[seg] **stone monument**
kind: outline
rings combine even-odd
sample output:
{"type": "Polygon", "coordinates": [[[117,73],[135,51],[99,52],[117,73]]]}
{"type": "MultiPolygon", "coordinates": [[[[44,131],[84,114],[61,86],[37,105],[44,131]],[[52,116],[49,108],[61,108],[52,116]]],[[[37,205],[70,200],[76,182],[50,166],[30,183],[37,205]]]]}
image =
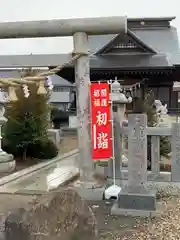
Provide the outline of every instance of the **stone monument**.
{"type": "Polygon", "coordinates": [[[2,127],[6,122],[7,120],[4,116],[5,110],[4,106],[7,102],[7,100],[4,92],[0,91],[0,173],[12,172],[15,169],[16,163],[12,154],[8,154],[2,150],[2,127]]]}
{"type": "Polygon", "coordinates": [[[147,135],[146,131],[147,123],[147,116],[144,114],[131,114],[128,118],[128,182],[127,186],[123,187],[119,195],[118,202],[112,208],[112,214],[119,215],[147,216],[150,216],[156,209],[156,193],[148,190],[146,186],[147,180],[147,135]]]}

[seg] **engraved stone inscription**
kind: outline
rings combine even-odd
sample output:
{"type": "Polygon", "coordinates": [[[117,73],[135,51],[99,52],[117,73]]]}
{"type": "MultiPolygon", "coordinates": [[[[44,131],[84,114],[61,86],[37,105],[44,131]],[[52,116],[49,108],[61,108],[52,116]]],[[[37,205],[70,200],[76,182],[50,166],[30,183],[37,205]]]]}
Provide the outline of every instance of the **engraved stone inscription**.
{"type": "Polygon", "coordinates": [[[128,182],[129,186],[133,186],[135,187],[144,185],[145,182],[146,184],[147,178],[147,135],[146,131],[147,121],[147,116],[144,114],[131,114],[128,119],[129,126],[128,145],[128,162],[129,160],[128,167],[129,177],[128,182]]]}
{"type": "Polygon", "coordinates": [[[160,171],[160,137],[158,136],[152,136],[151,139],[151,170],[153,174],[158,176],[160,171]]]}

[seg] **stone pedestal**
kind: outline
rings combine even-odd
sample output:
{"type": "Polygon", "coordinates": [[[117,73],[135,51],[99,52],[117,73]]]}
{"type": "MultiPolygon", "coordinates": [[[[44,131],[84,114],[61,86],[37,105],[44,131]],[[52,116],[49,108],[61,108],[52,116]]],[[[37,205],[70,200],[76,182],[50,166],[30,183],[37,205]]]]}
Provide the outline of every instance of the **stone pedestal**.
{"type": "Polygon", "coordinates": [[[11,173],[13,170],[14,172],[14,170],[16,166],[16,161],[14,159],[13,155],[5,153],[6,152],[1,152],[0,155],[0,174],[3,173],[11,173]]]}
{"type": "Polygon", "coordinates": [[[58,147],[59,147],[60,139],[60,130],[54,129],[48,129],[47,133],[48,131],[48,138],[53,141],[54,144],[58,147]]]}
{"type": "Polygon", "coordinates": [[[128,126],[129,130],[128,139],[128,185],[124,187],[120,193],[117,205],[112,207],[112,214],[122,215],[147,216],[151,215],[151,211],[152,212],[156,210],[156,196],[155,192],[151,192],[147,189],[146,185],[147,181],[147,136],[146,132],[147,120],[147,116],[144,114],[131,114],[128,119],[128,126]]]}
{"type": "Polygon", "coordinates": [[[120,194],[118,203],[118,207],[124,210],[140,210],[151,211],[155,211],[156,209],[156,196],[155,192],[146,191],[143,189],[137,188],[139,189],[131,189],[129,186],[123,189],[122,190],[120,194]]]}
{"type": "Polygon", "coordinates": [[[4,116],[5,111],[4,106],[4,104],[2,100],[2,92],[0,92],[0,174],[3,173],[8,173],[13,172],[16,166],[16,162],[12,154],[8,154],[2,150],[2,135],[1,131],[2,127],[7,121],[7,120],[4,116]]]}

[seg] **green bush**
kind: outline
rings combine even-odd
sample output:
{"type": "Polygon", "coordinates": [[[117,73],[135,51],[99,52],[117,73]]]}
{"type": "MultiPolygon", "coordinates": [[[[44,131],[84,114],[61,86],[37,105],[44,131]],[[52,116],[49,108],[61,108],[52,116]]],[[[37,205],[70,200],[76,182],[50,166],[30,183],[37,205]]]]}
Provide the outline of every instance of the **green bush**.
{"type": "Polygon", "coordinates": [[[50,159],[56,157],[58,153],[58,150],[55,144],[50,140],[45,140],[47,141],[40,141],[34,142],[34,143],[29,145],[27,151],[27,156],[34,157],[32,158],[45,159],[50,159]]]}
{"type": "Polygon", "coordinates": [[[17,148],[15,145],[11,145],[9,141],[4,138],[3,137],[2,144],[2,149],[9,154],[11,154],[16,158],[18,158],[22,156],[22,149],[17,148]]]}
{"type": "MultiPolygon", "coordinates": [[[[39,159],[50,159],[56,157],[58,153],[58,150],[56,146],[52,141],[47,139],[46,141],[37,141],[33,143],[28,145],[26,155],[26,157],[34,158],[39,159]]],[[[5,141],[3,141],[2,144],[2,149],[6,152],[10,154],[13,154],[15,158],[19,158],[22,159],[24,150],[23,147],[16,147],[16,146],[11,144],[11,142],[5,141]]]]}
{"type": "MultiPolygon", "coordinates": [[[[29,85],[30,92],[30,96],[27,98],[24,97],[24,93],[22,88],[17,88],[16,93],[18,97],[18,101],[14,102],[10,102],[6,107],[6,116],[8,120],[3,129],[4,141],[3,145],[5,152],[12,153],[15,157],[22,158],[23,161],[25,161],[27,157],[45,158],[49,158],[53,157],[57,155],[57,150],[53,143],[48,140],[48,136],[47,132],[48,126],[48,115],[51,107],[47,103],[49,98],[48,94],[46,95],[38,95],[37,93],[39,85],[33,84],[29,85]],[[34,150],[29,150],[32,145],[34,150]]],[[[30,69],[29,71],[25,72],[25,76],[34,75],[34,71],[30,69]]]]}

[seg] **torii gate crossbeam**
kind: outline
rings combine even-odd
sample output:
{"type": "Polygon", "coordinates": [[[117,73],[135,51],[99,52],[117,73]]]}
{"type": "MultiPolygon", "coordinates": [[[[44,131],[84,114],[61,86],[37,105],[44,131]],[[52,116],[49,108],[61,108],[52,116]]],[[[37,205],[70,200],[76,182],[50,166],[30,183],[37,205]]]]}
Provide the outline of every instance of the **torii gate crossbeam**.
{"type": "Polygon", "coordinates": [[[73,36],[74,33],[79,32],[84,32],[89,35],[114,34],[123,32],[127,31],[127,22],[126,17],[119,17],[110,17],[90,18],[68,19],[52,20],[30,21],[6,22],[0,23],[0,39],[15,38],[27,38],[46,37],[69,36],[73,36]]]}
{"type": "Polygon", "coordinates": [[[77,114],[79,122],[78,133],[78,145],[80,152],[80,160],[79,165],[82,170],[81,178],[82,182],[88,182],[92,180],[93,172],[93,164],[91,158],[91,146],[90,142],[89,119],[89,93],[90,73],[89,58],[88,35],[101,35],[112,34],[127,33],[127,18],[123,16],[119,17],[110,17],[88,18],[72,19],[50,20],[36,21],[14,22],[8,22],[0,23],[0,39],[15,38],[28,38],[45,37],[68,36],[73,36],[74,44],[74,53],[76,54],[80,53],[83,55],[78,59],[76,60],[75,67],[75,80],[77,88],[77,114]]]}

